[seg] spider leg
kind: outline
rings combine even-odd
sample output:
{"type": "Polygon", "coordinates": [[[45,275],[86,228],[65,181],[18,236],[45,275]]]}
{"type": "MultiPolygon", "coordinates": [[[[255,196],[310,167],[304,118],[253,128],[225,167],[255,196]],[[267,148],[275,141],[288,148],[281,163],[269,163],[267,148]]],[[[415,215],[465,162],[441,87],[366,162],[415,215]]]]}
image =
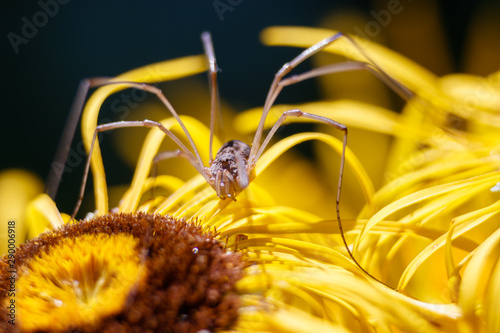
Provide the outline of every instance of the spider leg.
{"type": "MultiPolygon", "coordinates": [[[[339,230],[343,243],[347,251],[349,256],[360,270],[375,280],[385,285],[385,284],[373,276],[362,267],[355,258],[349,247],[345,238],[340,215],[340,202],[345,160],[345,153],[347,142],[348,130],[346,126],[331,119],[321,116],[304,112],[300,110],[290,110],[283,113],[270,130],[256,155],[255,162],[259,158],[279,127],[281,126],[288,117],[302,117],[314,120],[326,124],[343,132],[343,142],[338,181],[336,200],[336,213],[339,230]]],[[[248,173],[250,173],[256,163],[254,163],[249,165],[249,169],[248,173]]]]}
{"type": "MultiPolygon", "coordinates": [[[[230,183],[232,183],[233,179],[232,175],[231,175],[227,169],[224,169],[223,174],[224,187],[224,191],[225,193],[229,193],[230,183]]],[[[230,194],[226,195],[234,200],[234,199],[230,194]]]]}
{"type": "Polygon", "coordinates": [[[283,87],[314,77],[339,72],[362,69],[367,69],[378,77],[392,89],[405,99],[413,96],[413,93],[390,76],[371,59],[360,45],[352,37],[340,32],[325,39],[310,47],[302,52],[290,62],[284,64],[280,70],[276,73],[265,101],[261,118],[255,134],[251,149],[250,160],[255,160],[256,155],[259,150],[265,122],[270,109],[283,87]],[[341,38],[344,38],[356,49],[363,55],[367,62],[355,62],[352,66],[350,62],[320,67],[284,80],[282,79],[301,63],[334,42],[341,38]]]}
{"type": "MultiPolygon", "coordinates": [[[[331,126],[343,132],[343,145],[340,166],[336,199],[336,210],[339,227],[341,231],[342,238],[351,258],[357,263],[349,249],[342,230],[340,215],[340,199],[343,176],[345,160],[345,151],[347,144],[347,135],[348,131],[346,126],[328,118],[321,116],[304,112],[300,110],[290,110],[283,113],[273,126],[267,135],[256,156],[256,162],[278,129],[288,117],[302,117],[311,119],[331,126]]],[[[249,169],[248,173],[250,173],[256,163],[249,163],[249,169]]]]}
{"type": "Polygon", "coordinates": [[[161,90],[151,85],[143,83],[139,83],[130,81],[111,81],[108,79],[104,79],[104,81],[100,82],[99,85],[122,84],[126,84],[133,88],[139,89],[148,92],[155,94],[158,98],[167,108],[172,115],[177,121],[181,127],[189,142],[199,163],[203,164],[201,157],[192,138],[184,124],[175,110],[171,104],[161,90]]]}
{"type": "Polygon", "coordinates": [[[316,68],[303,73],[297,74],[284,79],[279,84],[280,87],[288,86],[308,79],[325,75],[343,72],[359,70],[367,70],[378,78],[392,90],[405,100],[408,100],[414,96],[413,92],[378,68],[367,62],[351,61],[345,62],[337,63],[316,68]]]}
{"type": "Polygon", "coordinates": [[[235,156],[238,174],[237,181],[238,185],[240,188],[240,190],[244,189],[248,186],[250,181],[249,176],[246,169],[246,163],[244,159],[238,154],[235,155],[235,156]]]}
{"type": "Polygon", "coordinates": [[[219,197],[221,197],[221,187],[222,175],[222,171],[221,173],[220,171],[216,173],[215,181],[215,185],[216,195],[219,197]]]}
{"type": "Polygon", "coordinates": [[[206,178],[208,177],[205,172],[202,165],[196,158],[174,134],[160,123],[158,122],[146,119],[142,121],[126,121],[116,122],[99,125],[95,129],[85,167],[84,174],[77,203],[73,212],[71,218],[74,219],[81,205],[87,181],[93,149],[97,138],[98,133],[120,128],[137,127],[158,128],[176,143],[178,144],[181,149],[177,155],[184,157],[206,178]]]}
{"type": "Polygon", "coordinates": [[[217,82],[217,76],[218,68],[217,64],[214,50],[211,36],[209,32],[203,32],[201,36],[205,52],[209,66],[209,76],[211,96],[211,103],[210,126],[209,151],[209,164],[211,165],[213,161],[213,139],[215,128],[216,119],[217,117],[220,123],[222,120],[220,109],[220,101],[217,82]]]}
{"type": "MultiPolygon", "coordinates": [[[[45,192],[53,199],[55,198],[62,174],[64,168],[54,166],[64,166],[69,152],[69,148],[77,126],[89,88],[103,86],[115,84],[123,84],[127,85],[131,88],[136,88],[151,93],[155,94],[166,107],[179,124],[186,136],[190,144],[199,163],[203,164],[197,148],[193,140],[179,116],[173,107],[160,89],[148,84],[129,81],[119,81],[112,78],[98,77],[96,78],[84,79],[80,84],[74,101],[69,114],[61,140],[57,149],[56,154],[48,175],[45,192]]],[[[186,147],[174,136],[175,139],[171,137],[182,149],[187,151],[186,147]]]]}
{"type": "Polygon", "coordinates": [[[159,162],[171,158],[180,157],[184,158],[205,178],[208,183],[210,183],[209,178],[203,166],[196,160],[192,154],[187,154],[186,152],[179,150],[175,150],[173,151],[164,151],[159,153],[154,157],[153,162],[153,177],[156,177],[157,173],[157,166],[159,162]]]}
{"type": "MultiPolygon", "coordinates": [[[[340,199],[343,176],[345,160],[345,151],[347,144],[347,135],[348,131],[346,126],[331,119],[325,117],[304,112],[300,110],[290,110],[283,113],[273,126],[267,135],[256,156],[255,162],[258,159],[279,127],[283,124],[287,117],[302,117],[307,118],[321,122],[331,126],[343,132],[343,143],[338,182],[336,201],[336,210],[338,223],[344,244],[351,258],[357,263],[347,245],[343,232],[340,215],[340,199]]],[[[250,164],[249,167],[253,168],[256,164],[250,164]]],[[[249,172],[251,172],[250,168],[249,172]]]]}
{"type": "Polygon", "coordinates": [[[53,162],[48,174],[45,189],[45,193],[49,195],[54,201],[64,169],[64,167],[56,167],[58,166],[64,166],[67,158],[74,135],[88,91],[92,86],[92,81],[88,79],[84,79],[80,83],[63,131],[63,133],[59,142],[53,162]]]}
{"type": "Polygon", "coordinates": [[[343,150],[341,164],[341,173],[343,172],[344,158],[344,154],[347,143],[347,128],[346,126],[331,119],[321,116],[304,112],[300,110],[289,110],[284,112],[276,122],[268,133],[260,148],[255,157],[252,161],[249,161],[249,173],[255,166],[256,162],[260,157],[279,127],[281,126],[288,117],[302,117],[318,121],[324,123],[342,131],[343,131],[344,135],[343,143],[344,141],[343,150]]]}
{"type": "MultiPolygon", "coordinates": [[[[284,87],[312,78],[329,74],[359,70],[367,70],[376,76],[397,93],[405,100],[412,97],[413,93],[401,84],[390,77],[383,72],[380,72],[377,67],[374,66],[369,63],[354,61],[348,61],[350,62],[345,62],[328,65],[313,69],[306,72],[294,75],[281,80],[278,84],[280,90],[284,87]]],[[[262,152],[259,154],[258,151],[254,151],[254,155],[250,154],[249,163],[255,164],[264,149],[258,149],[262,152]]]]}
{"type": "MultiPolygon", "coordinates": [[[[192,156],[194,155],[187,154],[183,151],[179,150],[175,150],[173,151],[164,151],[159,153],[154,157],[153,162],[152,172],[152,176],[156,181],[157,173],[157,167],[159,162],[168,159],[172,158],[181,157],[185,159],[204,177],[206,181],[210,184],[210,180],[203,166],[199,164],[197,160],[192,156]]],[[[153,189],[153,197],[155,197],[154,192],[154,186],[153,189]]]]}

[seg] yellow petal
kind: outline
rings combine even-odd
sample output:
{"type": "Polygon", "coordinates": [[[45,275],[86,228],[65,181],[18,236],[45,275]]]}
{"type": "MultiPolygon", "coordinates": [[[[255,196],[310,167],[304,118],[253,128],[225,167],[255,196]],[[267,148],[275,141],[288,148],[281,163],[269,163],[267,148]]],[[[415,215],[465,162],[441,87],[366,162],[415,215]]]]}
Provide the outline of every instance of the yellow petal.
{"type": "Polygon", "coordinates": [[[302,333],[315,332],[332,332],[330,333],[339,332],[349,332],[344,328],[337,325],[333,325],[323,320],[314,317],[305,312],[289,307],[282,306],[279,311],[272,313],[269,317],[270,325],[278,332],[302,333]]]}
{"type": "Polygon", "coordinates": [[[43,185],[41,180],[35,175],[25,170],[17,169],[11,169],[0,172],[0,228],[0,253],[7,253],[8,229],[11,220],[15,225],[15,229],[10,229],[15,231],[15,241],[17,245],[23,243],[26,239],[27,234],[30,228],[31,221],[27,221],[26,208],[31,200],[43,191],[43,185]]]}
{"type": "Polygon", "coordinates": [[[28,238],[32,238],[37,237],[41,233],[49,229],[54,229],[64,225],[64,221],[55,204],[49,196],[45,194],[41,194],[31,201],[27,209],[27,218],[31,227],[28,234],[28,238]]]}
{"type": "MultiPolygon", "coordinates": [[[[483,224],[496,214],[500,212],[500,200],[494,204],[479,210],[461,216],[454,219],[454,223],[458,226],[454,227],[454,231],[450,237],[450,241],[458,237],[463,235],[472,229],[483,224]]],[[[447,232],[435,240],[419,253],[406,268],[400,279],[398,290],[404,290],[415,272],[425,261],[429,259],[431,255],[435,253],[444,246],[448,240],[448,237],[451,232],[447,232]]],[[[496,222],[492,220],[492,228],[496,227],[496,222]]]]}
{"type": "Polygon", "coordinates": [[[421,190],[417,192],[408,195],[391,203],[383,208],[374,215],[364,227],[357,239],[355,245],[355,251],[362,240],[373,226],[390,215],[399,210],[421,201],[446,193],[462,189],[471,188],[482,185],[489,184],[488,186],[492,186],[500,180],[500,174],[497,172],[492,172],[487,174],[471,178],[429,188],[421,190]]]}
{"type": "MultiPolygon", "coordinates": [[[[465,269],[460,290],[458,304],[463,310],[464,316],[464,321],[460,322],[461,327],[463,332],[476,332],[480,331],[481,323],[484,319],[484,298],[491,292],[490,285],[493,276],[498,277],[498,275],[491,275],[498,264],[500,249],[500,228],[492,234],[481,244],[465,269]]],[[[496,280],[494,283],[499,284],[496,280]]]]}
{"type": "MultiPolygon", "coordinates": [[[[489,156],[482,158],[471,158],[469,152],[462,153],[458,152],[453,154],[451,159],[447,160],[442,160],[431,163],[426,166],[411,172],[405,170],[404,165],[400,168],[405,171],[402,176],[395,179],[377,191],[374,198],[375,206],[380,207],[387,204],[397,196],[401,196],[418,185],[444,179],[445,176],[454,175],[461,175],[461,178],[455,179],[465,179],[463,171],[471,171],[475,172],[468,177],[476,176],[493,171],[499,167],[499,160],[495,157],[489,156]]],[[[359,218],[367,217],[364,210],[360,213],[359,218]]]]}
{"type": "Polygon", "coordinates": [[[498,296],[500,293],[500,265],[497,264],[493,272],[491,278],[491,282],[488,291],[486,295],[485,304],[485,311],[486,325],[488,332],[500,332],[500,316],[497,315],[500,313],[500,299],[498,296]]]}

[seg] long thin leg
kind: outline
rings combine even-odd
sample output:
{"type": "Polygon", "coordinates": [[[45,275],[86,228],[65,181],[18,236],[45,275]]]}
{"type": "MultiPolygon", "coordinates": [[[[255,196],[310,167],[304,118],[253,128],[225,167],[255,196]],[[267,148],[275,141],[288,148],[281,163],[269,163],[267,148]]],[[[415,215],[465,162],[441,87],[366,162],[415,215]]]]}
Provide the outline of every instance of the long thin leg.
{"type": "Polygon", "coordinates": [[[414,93],[397,81],[383,72],[380,72],[379,69],[368,63],[356,61],[349,61],[320,67],[310,70],[306,72],[291,76],[282,80],[279,84],[280,87],[284,87],[312,78],[330,74],[359,70],[367,70],[374,75],[384,83],[392,90],[405,100],[408,100],[414,96],[414,93]]]}
{"type": "MultiPolygon", "coordinates": [[[[346,126],[331,119],[321,116],[304,112],[300,110],[290,110],[283,113],[270,130],[262,144],[256,156],[257,156],[256,161],[260,157],[266,147],[278,129],[288,117],[302,117],[318,121],[333,127],[343,132],[343,142],[339,173],[338,180],[338,184],[336,198],[336,212],[339,231],[345,247],[350,257],[360,270],[375,280],[385,285],[385,284],[373,276],[362,267],[355,258],[349,247],[345,238],[340,215],[340,201],[345,161],[345,153],[347,142],[348,130],[346,126]]],[[[249,168],[248,172],[249,174],[255,165],[249,164],[249,168]]]]}
{"type": "Polygon", "coordinates": [[[109,123],[97,126],[94,133],[84,172],[81,188],[80,189],[79,198],[71,217],[74,219],[81,205],[88,176],[91,158],[94,146],[98,133],[120,128],[135,127],[158,128],[162,131],[170,138],[179,145],[182,151],[179,151],[178,156],[185,157],[200,173],[208,182],[208,176],[204,170],[203,165],[199,163],[195,157],[182,143],[174,134],[160,123],[158,122],[146,119],[142,121],[126,121],[109,123]]]}
{"type": "MultiPolygon", "coordinates": [[[[255,160],[255,156],[260,147],[260,142],[263,133],[265,121],[272,105],[281,91],[283,87],[290,84],[281,85],[282,80],[287,74],[301,63],[337,40],[343,37],[355,47],[367,60],[368,64],[384,77],[383,82],[392,82],[389,86],[397,91],[404,89],[403,95],[407,94],[408,90],[390,76],[371,59],[357,42],[349,36],[340,32],[321,41],[305,50],[290,62],[284,64],[280,70],[276,73],[265,101],[261,118],[253,141],[249,160],[255,160]]],[[[337,69],[328,69],[330,66],[325,66],[320,69],[309,71],[310,76],[305,75],[302,80],[321,75],[337,72],[337,69]]]]}
{"type": "MultiPolygon", "coordinates": [[[[128,81],[113,81],[113,78],[97,77],[99,78],[91,78],[82,80],[78,89],[67,120],[66,124],[47,178],[45,191],[53,200],[55,198],[64,168],[71,144],[85,101],[87,95],[90,88],[114,84],[125,84],[131,87],[149,92],[155,94],[163,103],[178,122],[187,137],[200,164],[203,164],[200,156],[195,144],[185,126],[175,110],[160,89],[148,84],[128,81]]],[[[187,149],[176,137],[174,140],[182,149],[187,151],[187,149]]]]}
{"type": "MultiPolygon", "coordinates": [[[[278,88],[282,88],[308,79],[325,75],[343,72],[359,70],[367,70],[376,76],[404,99],[409,99],[413,96],[413,92],[412,92],[398,82],[387,76],[383,72],[379,72],[378,69],[367,63],[355,61],[351,61],[349,62],[345,62],[324,66],[310,70],[306,72],[294,75],[287,78],[283,79],[278,83],[278,88]]],[[[255,155],[249,157],[249,164],[255,163],[260,156],[256,151],[255,155]]],[[[262,152],[262,149],[258,150],[262,152]]]]}
{"type": "MultiPolygon", "coordinates": [[[[173,151],[164,151],[159,153],[154,157],[153,162],[152,172],[151,172],[153,179],[156,180],[158,168],[158,163],[161,161],[172,158],[181,157],[186,159],[190,164],[194,166],[197,171],[205,178],[208,183],[209,179],[204,169],[192,155],[187,154],[183,151],[179,150],[175,150],[173,151]]],[[[155,197],[155,187],[153,187],[153,197],[155,197]]]]}
{"type": "Polygon", "coordinates": [[[172,115],[177,121],[181,127],[189,142],[199,163],[203,164],[202,160],[200,156],[197,148],[189,132],[173,107],[165,96],[160,89],[148,84],[129,81],[111,81],[114,79],[102,78],[96,78],[95,81],[101,86],[105,85],[118,84],[125,84],[130,86],[130,87],[146,91],[155,94],[160,100],[167,108],[172,115]]]}
{"type": "Polygon", "coordinates": [[[164,151],[159,153],[154,157],[153,162],[153,177],[156,177],[157,173],[157,164],[161,161],[172,158],[179,157],[185,158],[188,162],[196,168],[196,170],[208,180],[203,165],[200,165],[197,160],[192,156],[194,155],[187,154],[183,151],[179,150],[175,150],[173,151],[164,151]]]}
{"type": "Polygon", "coordinates": [[[209,67],[209,77],[210,81],[211,101],[210,128],[209,149],[209,165],[211,165],[213,161],[213,139],[215,128],[215,123],[218,114],[220,122],[223,119],[220,116],[220,102],[217,81],[217,75],[218,69],[214,50],[211,36],[209,32],[203,32],[201,36],[206,56],[208,61],[209,67]]]}
{"type": "Polygon", "coordinates": [[[91,86],[91,81],[86,79],[80,82],[80,83],[67,120],[52,163],[46,180],[45,193],[54,200],[56,196],[64,168],[74,135],[88,91],[91,86]]]}

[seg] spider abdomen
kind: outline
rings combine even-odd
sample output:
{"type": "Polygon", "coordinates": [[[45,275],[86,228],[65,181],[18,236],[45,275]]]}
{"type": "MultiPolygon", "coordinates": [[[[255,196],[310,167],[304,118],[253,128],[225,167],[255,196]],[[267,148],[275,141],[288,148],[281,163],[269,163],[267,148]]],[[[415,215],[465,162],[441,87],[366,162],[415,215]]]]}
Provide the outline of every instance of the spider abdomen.
{"type": "Polygon", "coordinates": [[[250,151],[250,147],[246,144],[241,141],[237,140],[231,140],[222,146],[217,153],[212,165],[210,169],[216,172],[219,170],[227,169],[229,172],[235,176],[237,176],[237,165],[236,156],[240,157],[245,161],[245,166],[249,157],[250,151]]]}
{"type": "Polygon", "coordinates": [[[216,154],[216,156],[208,170],[209,177],[213,180],[215,189],[218,196],[223,197],[235,198],[236,195],[248,185],[247,163],[250,153],[250,147],[242,141],[236,140],[231,140],[223,145],[216,154]]]}

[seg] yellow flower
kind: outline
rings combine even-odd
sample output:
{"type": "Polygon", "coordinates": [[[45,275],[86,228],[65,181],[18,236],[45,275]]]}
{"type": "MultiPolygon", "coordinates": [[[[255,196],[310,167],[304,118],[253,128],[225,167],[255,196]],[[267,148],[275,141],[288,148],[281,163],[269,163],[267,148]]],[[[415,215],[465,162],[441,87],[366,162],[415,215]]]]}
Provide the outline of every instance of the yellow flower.
{"type": "MultiPolygon", "coordinates": [[[[158,331],[187,331],[214,330],[264,332],[362,332],[381,331],[428,332],[472,331],[497,327],[495,292],[499,287],[496,265],[500,238],[492,218],[498,209],[490,191],[500,180],[497,159],[490,153],[496,145],[494,113],[490,105],[473,106],[474,111],[451,107],[458,98],[437,84],[445,82],[410,61],[379,46],[369,45],[366,50],[377,64],[416,93],[401,116],[384,109],[353,101],[327,101],[294,106],[347,124],[391,135],[396,138],[391,148],[392,159],[404,159],[390,168],[392,180],[377,191],[364,167],[349,148],[346,152],[346,165],[356,182],[345,187],[359,187],[366,202],[365,208],[346,210],[358,214],[356,219],[346,220],[347,238],[356,258],[371,273],[394,290],[368,276],[346,255],[336,220],[328,219],[326,210],[316,211],[297,208],[287,196],[276,195],[283,184],[271,183],[264,177],[270,165],[291,147],[307,140],[319,141],[339,155],[343,144],[327,131],[295,134],[276,143],[264,153],[255,168],[255,180],[238,197],[237,201],[219,199],[201,175],[185,180],[169,175],[149,176],[154,157],[166,135],[158,129],[148,130],[131,183],[113,213],[109,215],[106,180],[99,149],[94,149],[91,161],[97,210],[83,221],[62,225],[69,220],[46,195],[32,201],[32,224],[40,227],[57,226],[55,230],[44,233],[19,248],[14,258],[4,257],[1,263],[0,297],[2,304],[2,329],[15,329],[8,320],[14,320],[20,331],[105,331],[135,329],[158,331]],[[466,130],[454,125],[457,118],[467,120],[466,130]]],[[[189,57],[140,68],[117,77],[118,81],[156,82],[193,74],[206,70],[203,57],[189,57]]],[[[264,40],[269,43],[309,46],[335,32],[297,28],[275,28],[264,31],[264,40]]],[[[98,89],[86,104],[82,120],[84,141],[88,148],[95,130],[99,108],[110,93],[126,88],[127,84],[115,84],[98,89]]],[[[193,117],[180,116],[199,147],[203,161],[208,161],[206,142],[209,130],[193,117]]],[[[259,110],[250,110],[235,119],[235,128],[244,134],[255,130],[259,110]]],[[[324,51],[339,52],[362,61],[367,61],[340,42],[324,51]]],[[[172,117],[159,121],[184,140],[184,135],[172,117]]],[[[275,106],[272,112],[279,114],[285,106],[275,106]]],[[[293,179],[301,189],[308,186],[293,179]]],[[[329,207],[334,211],[334,198],[329,207]]]]}
{"type": "MultiPolygon", "coordinates": [[[[393,136],[389,152],[384,185],[373,194],[362,210],[357,213],[356,224],[348,233],[352,243],[352,249],[362,266],[379,279],[412,298],[429,303],[457,305],[458,313],[462,312],[455,324],[455,329],[466,332],[488,329],[494,331],[498,325],[496,304],[491,297],[499,287],[496,270],[498,259],[498,220],[494,217],[500,211],[498,189],[500,180],[498,146],[500,138],[498,134],[500,89],[498,85],[498,72],[485,77],[462,74],[452,74],[439,78],[411,61],[381,46],[353,37],[362,46],[363,52],[345,39],[332,44],[324,50],[350,59],[374,64],[410,90],[412,95],[401,114],[395,114],[383,108],[352,100],[325,101],[298,105],[301,109],[335,119],[346,125],[393,136]]],[[[332,30],[290,27],[275,27],[264,30],[262,38],[266,44],[307,47],[337,32],[332,30]]],[[[236,119],[249,128],[255,125],[248,122],[254,109],[236,119]]],[[[278,113],[287,106],[274,106],[278,113]]]]}
{"type": "Polygon", "coordinates": [[[201,329],[225,328],[235,320],[238,300],[233,291],[234,282],[240,278],[242,264],[238,254],[225,253],[219,241],[215,240],[213,234],[202,231],[201,227],[194,224],[157,215],[139,213],[106,215],[87,222],[69,224],[52,232],[45,233],[20,247],[16,253],[15,267],[9,267],[8,261],[2,261],[2,282],[0,286],[2,298],[3,318],[9,318],[24,332],[47,331],[65,332],[74,329],[99,332],[108,330],[123,331],[140,328],[155,331],[195,331],[201,329]],[[14,286],[8,277],[19,275],[14,286]]]}

